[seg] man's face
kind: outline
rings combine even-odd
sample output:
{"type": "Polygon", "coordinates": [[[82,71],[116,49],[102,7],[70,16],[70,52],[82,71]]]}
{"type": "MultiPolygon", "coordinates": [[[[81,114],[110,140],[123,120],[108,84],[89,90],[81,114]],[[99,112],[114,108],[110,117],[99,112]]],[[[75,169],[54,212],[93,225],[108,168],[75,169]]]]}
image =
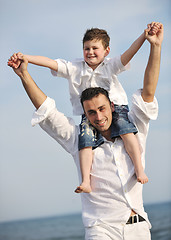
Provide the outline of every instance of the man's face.
{"type": "Polygon", "coordinates": [[[109,101],[104,94],[100,94],[96,97],[94,97],[90,100],[85,100],[83,103],[83,105],[86,116],[90,122],[97,130],[101,132],[102,135],[107,134],[105,133],[110,132],[110,128],[112,121],[112,111],[114,111],[114,105],[109,103],[109,101]]]}
{"type": "Polygon", "coordinates": [[[89,40],[91,41],[86,41],[84,44],[83,50],[84,58],[85,62],[94,70],[104,59],[109,53],[110,49],[111,48],[107,47],[106,50],[103,45],[101,40],[89,40]]]}

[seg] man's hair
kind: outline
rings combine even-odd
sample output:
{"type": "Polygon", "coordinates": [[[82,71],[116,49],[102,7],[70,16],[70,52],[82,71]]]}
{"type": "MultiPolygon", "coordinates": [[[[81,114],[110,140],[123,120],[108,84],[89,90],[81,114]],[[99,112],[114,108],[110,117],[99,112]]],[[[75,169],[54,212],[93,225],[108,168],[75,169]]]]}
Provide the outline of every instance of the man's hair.
{"type": "Polygon", "coordinates": [[[109,46],[110,38],[106,31],[102,29],[94,28],[90,28],[92,29],[87,29],[87,30],[84,35],[83,40],[83,46],[84,48],[84,44],[86,41],[95,40],[101,40],[104,48],[106,49],[109,46]]]}
{"type": "Polygon", "coordinates": [[[108,92],[103,88],[99,87],[91,87],[93,88],[88,88],[83,91],[80,98],[82,106],[83,106],[83,102],[87,100],[91,100],[92,98],[96,97],[100,94],[104,95],[108,99],[109,103],[111,103],[108,92]]]}

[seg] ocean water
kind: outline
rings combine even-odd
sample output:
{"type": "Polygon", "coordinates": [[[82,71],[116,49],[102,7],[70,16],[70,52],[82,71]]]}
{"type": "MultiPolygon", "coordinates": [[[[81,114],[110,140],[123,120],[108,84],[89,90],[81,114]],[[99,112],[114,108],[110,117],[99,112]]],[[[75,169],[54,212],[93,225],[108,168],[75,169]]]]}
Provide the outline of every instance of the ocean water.
{"type": "MultiPolygon", "coordinates": [[[[16,221],[10,222],[0,223],[0,240],[84,240],[84,230],[80,213],[75,215],[61,216],[49,218],[36,219],[32,220],[16,221]]],[[[169,203],[155,204],[149,205],[145,205],[145,208],[148,213],[152,226],[153,226],[151,231],[152,235],[152,240],[171,240],[171,202],[169,203]]]]}

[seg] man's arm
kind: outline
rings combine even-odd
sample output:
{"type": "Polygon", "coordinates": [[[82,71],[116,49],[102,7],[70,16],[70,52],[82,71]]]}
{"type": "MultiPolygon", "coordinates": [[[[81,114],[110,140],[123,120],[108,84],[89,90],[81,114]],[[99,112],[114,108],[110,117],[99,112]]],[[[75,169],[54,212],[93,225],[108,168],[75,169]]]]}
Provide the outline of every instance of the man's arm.
{"type": "Polygon", "coordinates": [[[78,150],[78,140],[79,128],[76,127],[74,121],[70,118],[65,117],[63,113],[58,112],[56,108],[54,100],[47,97],[36,84],[30,75],[27,70],[28,61],[25,56],[18,56],[21,63],[18,68],[14,68],[12,58],[11,56],[8,66],[13,67],[14,72],[19,76],[26,91],[34,106],[38,109],[34,114],[32,121],[32,125],[38,124],[52,137],[67,151],[72,154],[78,150]]]}
{"type": "Polygon", "coordinates": [[[149,33],[150,29],[149,28],[145,30],[145,34],[146,38],[150,43],[151,45],[150,54],[147,66],[145,72],[144,77],[144,81],[142,93],[142,97],[145,102],[151,102],[153,101],[155,92],[157,85],[159,75],[160,67],[161,47],[163,39],[163,25],[159,23],[154,23],[153,28],[155,28],[157,32],[155,35],[150,35],[149,33]]]}
{"type": "MultiPolygon", "coordinates": [[[[28,61],[25,56],[22,55],[18,56],[16,61],[11,60],[14,59],[13,55],[8,62],[8,65],[13,68],[14,72],[19,76],[26,91],[34,106],[38,109],[46,99],[47,97],[39,88],[34,81],[30,75],[27,70],[28,61]],[[17,68],[14,67],[15,66],[15,62],[20,62],[20,66],[17,68]]],[[[15,57],[16,59],[16,56],[15,57]]]]}
{"type": "Polygon", "coordinates": [[[25,55],[19,52],[18,53],[14,53],[10,60],[8,62],[8,66],[9,64],[9,63],[13,63],[13,68],[18,68],[21,63],[20,58],[24,56],[25,56],[26,59],[27,57],[28,62],[32,64],[35,64],[36,65],[50,68],[51,70],[58,71],[58,65],[56,61],[51,59],[47,57],[41,56],[25,55]]]}

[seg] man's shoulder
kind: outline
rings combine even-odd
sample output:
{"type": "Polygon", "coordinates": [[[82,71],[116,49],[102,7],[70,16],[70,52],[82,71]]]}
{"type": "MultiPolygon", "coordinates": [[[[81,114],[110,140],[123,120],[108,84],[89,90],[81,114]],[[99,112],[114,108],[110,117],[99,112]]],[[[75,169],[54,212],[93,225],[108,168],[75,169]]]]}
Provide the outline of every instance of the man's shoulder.
{"type": "Polygon", "coordinates": [[[46,132],[60,144],[65,150],[71,154],[74,154],[77,150],[78,152],[78,140],[79,128],[75,123],[75,122],[72,118],[68,117],[67,117],[61,112],[57,110],[54,100],[48,97],[47,98],[37,111],[34,113],[32,121],[32,125],[39,124],[44,131],[46,132]]]}

